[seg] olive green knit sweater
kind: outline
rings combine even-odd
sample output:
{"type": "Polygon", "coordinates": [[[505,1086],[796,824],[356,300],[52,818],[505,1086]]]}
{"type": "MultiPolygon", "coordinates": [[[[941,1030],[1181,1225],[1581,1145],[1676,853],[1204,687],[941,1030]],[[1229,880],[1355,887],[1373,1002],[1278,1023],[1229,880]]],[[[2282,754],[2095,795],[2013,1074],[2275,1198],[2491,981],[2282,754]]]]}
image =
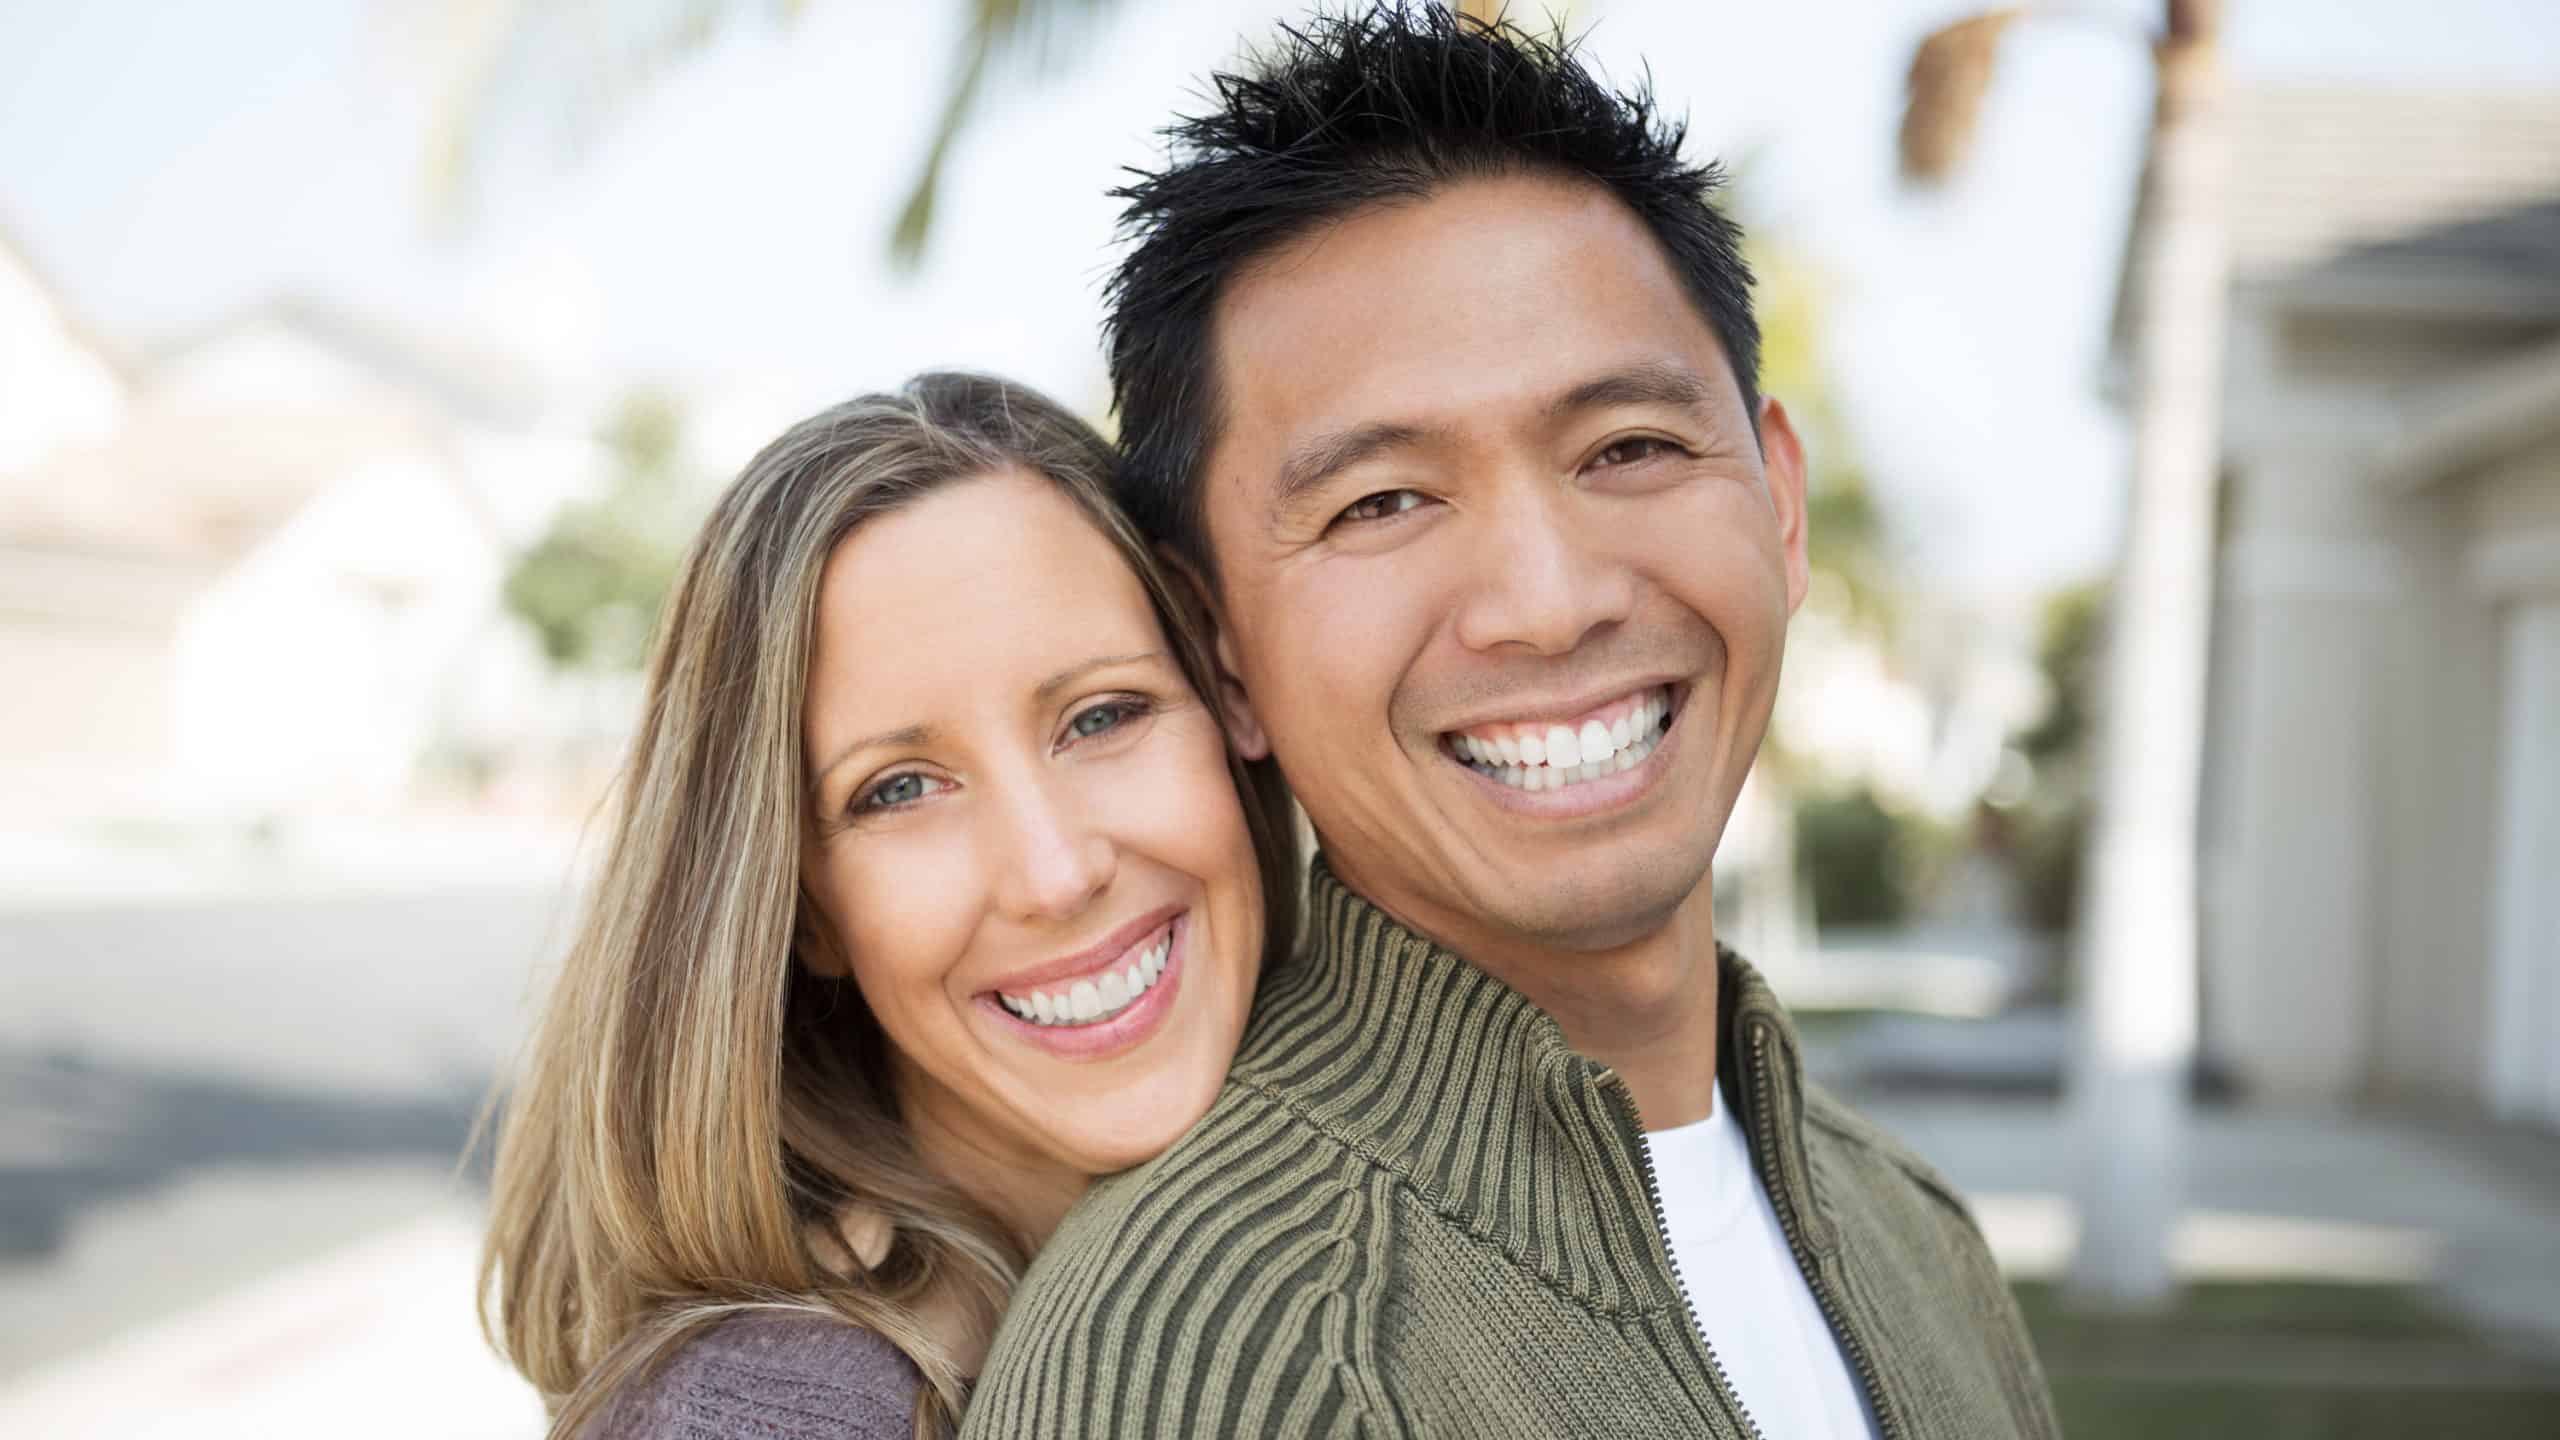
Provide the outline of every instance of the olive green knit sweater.
{"type": "MultiPolygon", "coordinates": [[[[1158,1159],[1099,1184],[1069,1215],[1015,1297],[966,1417],[968,1437],[1740,1437],[1757,1435],[1687,1309],[1719,1303],[1713,1275],[1679,1278],[1668,1258],[1642,1132],[1623,1080],[1570,1050],[1554,1021],[1519,995],[1346,890],[1319,861],[1312,880],[1312,950],[1267,975],[1226,1089],[1204,1120],[1158,1159]]],[[[1721,967],[1724,1077],[1778,1215],[1887,1437],[1993,1440],[2058,1434],[2039,1371],[2008,1293],[1961,1201],[1926,1165],[1802,1080],[1794,1032],[1764,983],[1728,952],[1721,967]]]]}

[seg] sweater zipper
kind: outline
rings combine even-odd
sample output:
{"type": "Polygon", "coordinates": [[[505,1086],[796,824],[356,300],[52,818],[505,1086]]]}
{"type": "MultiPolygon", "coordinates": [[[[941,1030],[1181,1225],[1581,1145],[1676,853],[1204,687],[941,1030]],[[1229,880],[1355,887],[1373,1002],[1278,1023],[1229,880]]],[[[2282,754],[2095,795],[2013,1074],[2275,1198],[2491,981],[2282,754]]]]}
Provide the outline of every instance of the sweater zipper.
{"type": "Polygon", "coordinates": [[[1631,1089],[1615,1069],[1604,1069],[1603,1076],[1617,1092],[1621,1114],[1636,1137],[1636,1160],[1655,1229],[1672,1274],[1683,1320],[1707,1363],[1714,1392],[1730,1406],[1748,1440],[1765,1440],[1699,1323],[1682,1270],[1671,1252],[1666,1213],[1650,1151],[1631,1089]]]}
{"type": "MultiPolygon", "coordinates": [[[[1889,1405],[1868,1351],[1849,1327],[1805,1241],[1794,1197],[1783,1184],[1764,1183],[1797,1265],[1833,1334],[1843,1346],[1862,1384],[1882,1440],[1902,1440],[1906,1433],[1889,1405]]],[[[1752,1141],[1763,1174],[1774,1179],[1783,1175],[1776,1147],[1776,1117],[1767,1070],[1766,1030],[1751,1026],[1752,1090],[1755,1120],[1752,1141]]]]}

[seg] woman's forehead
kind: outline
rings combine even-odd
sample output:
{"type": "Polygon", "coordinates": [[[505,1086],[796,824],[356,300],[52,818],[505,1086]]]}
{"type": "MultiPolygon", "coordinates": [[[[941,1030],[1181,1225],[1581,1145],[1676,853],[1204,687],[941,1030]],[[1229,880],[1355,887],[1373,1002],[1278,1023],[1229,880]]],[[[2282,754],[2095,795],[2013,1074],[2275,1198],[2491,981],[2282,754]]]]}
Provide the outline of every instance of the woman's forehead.
{"type": "Polygon", "coordinates": [[[864,524],[838,544],[822,575],[811,677],[812,729],[817,729],[817,701],[841,695],[862,714],[844,716],[848,729],[875,720],[898,726],[922,720],[870,713],[879,708],[928,704],[940,709],[954,695],[980,699],[1037,682],[1087,653],[1135,653],[1161,648],[1158,625],[1144,587],[1112,541],[1052,481],[1019,472],[1001,472],[944,488],[864,524]]]}

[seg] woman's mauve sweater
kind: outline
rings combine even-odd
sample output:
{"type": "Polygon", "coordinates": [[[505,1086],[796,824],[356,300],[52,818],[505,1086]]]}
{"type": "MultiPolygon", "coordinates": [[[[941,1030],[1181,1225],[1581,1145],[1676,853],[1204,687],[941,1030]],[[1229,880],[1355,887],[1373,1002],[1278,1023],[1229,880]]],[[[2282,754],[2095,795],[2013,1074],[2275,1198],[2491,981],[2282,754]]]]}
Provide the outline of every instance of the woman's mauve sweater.
{"type": "Polygon", "coordinates": [[[873,1332],[807,1312],[755,1312],[723,1322],[686,1344],[639,1384],[628,1388],[584,1434],[589,1440],[909,1440],[922,1378],[904,1354],[873,1332]]]}

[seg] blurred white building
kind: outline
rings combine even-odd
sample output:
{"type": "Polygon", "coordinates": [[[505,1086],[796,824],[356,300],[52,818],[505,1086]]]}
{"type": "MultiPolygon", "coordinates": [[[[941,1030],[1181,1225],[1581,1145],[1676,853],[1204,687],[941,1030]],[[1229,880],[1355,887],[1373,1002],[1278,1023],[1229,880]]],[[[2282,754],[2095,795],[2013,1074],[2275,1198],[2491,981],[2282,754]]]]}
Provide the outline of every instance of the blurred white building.
{"type": "Polygon", "coordinates": [[[2381,1098],[2477,1109],[2560,1127],[2560,355],[2560,99],[2326,89],[2235,96],[2232,236],[2235,283],[2226,395],[2226,498],[2205,800],[2205,1035],[2210,1057],[2257,1093],[2326,1100],[2381,1098]]]}
{"type": "Polygon", "coordinates": [[[309,812],[378,813],[398,806],[432,745],[488,707],[531,704],[541,678],[523,641],[498,613],[498,584],[509,547],[588,464],[586,442],[548,426],[540,399],[502,363],[384,334],[321,306],[284,301],[259,307],[148,357],[121,357],[84,329],[25,254],[0,234],[0,661],[12,699],[0,709],[0,804],[10,827],[137,819],[230,821],[309,812]]]}

